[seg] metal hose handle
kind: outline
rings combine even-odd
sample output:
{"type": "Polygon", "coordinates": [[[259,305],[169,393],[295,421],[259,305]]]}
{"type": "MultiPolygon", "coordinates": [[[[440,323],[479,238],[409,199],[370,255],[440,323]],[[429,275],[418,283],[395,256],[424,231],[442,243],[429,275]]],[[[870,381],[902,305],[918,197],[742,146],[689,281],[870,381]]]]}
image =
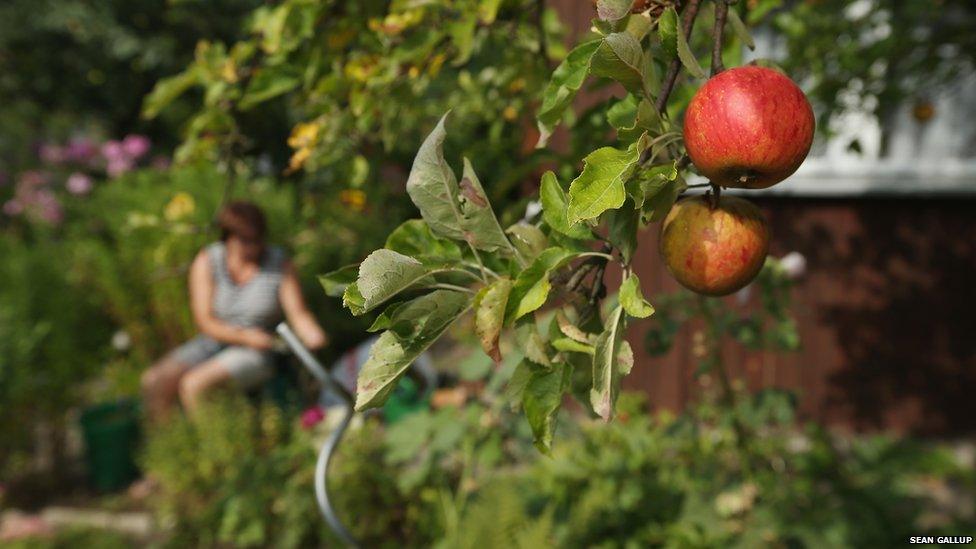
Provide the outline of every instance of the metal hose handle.
{"type": "Polygon", "coordinates": [[[350,546],[359,548],[359,544],[340,520],[333,506],[329,493],[328,476],[328,468],[335,451],[351,421],[354,413],[354,398],[346,388],[336,380],[306,348],[286,323],[282,322],[275,329],[290,349],[304,366],[321,384],[334,390],[344,401],[344,416],[338,427],[328,435],[319,452],[314,477],[316,499],[321,513],[331,528],[341,540],[350,546]]]}

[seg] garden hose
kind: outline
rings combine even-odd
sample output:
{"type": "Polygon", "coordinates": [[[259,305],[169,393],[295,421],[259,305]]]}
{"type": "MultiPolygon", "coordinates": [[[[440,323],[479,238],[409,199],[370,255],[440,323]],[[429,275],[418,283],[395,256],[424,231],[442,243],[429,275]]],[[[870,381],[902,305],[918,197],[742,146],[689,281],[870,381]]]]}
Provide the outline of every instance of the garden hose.
{"type": "Polygon", "coordinates": [[[283,339],[289,348],[310,373],[322,384],[334,390],[344,402],[345,414],[339,426],[330,433],[319,451],[315,471],[314,480],[316,499],[320,510],[325,520],[340,539],[351,547],[359,547],[360,545],[341,521],[332,505],[327,478],[328,466],[336,449],[351,421],[354,411],[354,399],[347,389],[339,383],[334,378],[308,350],[297,337],[285,321],[277,326],[276,331],[283,339]]]}

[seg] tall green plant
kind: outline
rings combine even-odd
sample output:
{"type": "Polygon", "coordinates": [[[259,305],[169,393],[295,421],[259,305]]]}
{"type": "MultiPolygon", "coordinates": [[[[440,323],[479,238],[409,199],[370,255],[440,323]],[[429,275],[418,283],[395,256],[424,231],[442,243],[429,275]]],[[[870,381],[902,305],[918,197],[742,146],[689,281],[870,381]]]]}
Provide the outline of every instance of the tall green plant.
{"type": "MultiPolygon", "coordinates": [[[[344,304],[355,316],[382,310],[370,330],[383,332],[360,373],[356,406],[360,410],[381,405],[411,362],[463,314],[474,310],[475,328],[485,352],[499,361],[498,339],[504,329],[513,329],[520,353],[525,357],[512,376],[510,393],[523,408],[539,448],[548,452],[564,394],[582,395],[582,405],[607,421],[613,417],[621,381],[634,365],[633,352],[623,335],[629,319],[653,315],[631,266],[636,251],[638,231],[649,222],[661,220],[687,187],[688,161],[669,98],[683,67],[695,79],[705,76],[688,42],[702,2],[690,1],[680,17],[673,7],[631,13],[631,2],[598,1],[595,38],[575,46],[553,73],[538,114],[542,144],[565,116],[586,79],[611,80],[627,92],[623,99],[611,99],[604,131],[616,129],[617,144],[597,148],[582,159],[584,167],[567,187],[551,171],[543,176],[540,187],[541,219],[502,226],[475,171],[481,158],[464,159],[460,178],[442,153],[447,133],[445,115],[419,148],[406,186],[422,218],[403,224],[389,236],[386,246],[359,263],[322,277],[327,293],[342,294],[344,304]],[[618,262],[624,274],[618,298],[605,301],[604,272],[609,262],[618,262]],[[545,325],[536,313],[546,306],[558,311],[545,325]]],[[[714,18],[713,73],[722,70],[722,32],[726,17],[742,22],[723,0],[717,0],[707,16],[714,18]]],[[[743,25],[735,24],[737,41],[750,41],[743,25]]]]}

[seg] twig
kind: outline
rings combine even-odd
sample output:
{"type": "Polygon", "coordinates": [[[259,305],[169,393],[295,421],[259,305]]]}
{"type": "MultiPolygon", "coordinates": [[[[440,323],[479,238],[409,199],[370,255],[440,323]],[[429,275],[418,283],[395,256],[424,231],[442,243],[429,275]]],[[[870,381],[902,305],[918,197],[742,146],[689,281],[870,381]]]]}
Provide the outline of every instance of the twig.
{"type": "Polygon", "coordinates": [[[726,0],[715,0],[715,20],[713,34],[713,45],[711,65],[711,76],[715,76],[725,69],[722,59],[722,53],[723,33],[729,7],[726,0]]]}
{"type": "MultiPolygon", "coordinates": [[[[671,62],[664,82],[656,103],[656,109],[663,114],[666,112],[667,102],[672,91],[678,75],[680,71],[681,63],[680,59],[676,57],[671,62]]],[[[698,12],[701,0],[690,0],[684,11],[683,28],[683,32],[686,38],[690,39],[696,17],[698,12]]]]}
{"type": "Polygon", "coordinates": [[[542,18],[545,10],[545,0],[536,0],[535,24],[539,35],[539,53],[543,61],[543,66],[548,67],[549,65],[549,61],[547,39],[542,18]]]}

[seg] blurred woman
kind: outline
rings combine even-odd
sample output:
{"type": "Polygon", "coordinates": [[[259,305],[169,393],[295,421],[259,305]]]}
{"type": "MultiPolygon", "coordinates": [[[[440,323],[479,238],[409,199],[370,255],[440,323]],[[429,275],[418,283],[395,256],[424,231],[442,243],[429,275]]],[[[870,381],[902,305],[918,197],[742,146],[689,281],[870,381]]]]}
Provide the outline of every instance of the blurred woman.
{"type": "Polygon", "coordinates": [[[327,341],[327,336],[305,305],[294,268],[280,247],[266,245],[266,220],[260,208],[248,202],[232,202],[217,215],[222,239],[207,246],[197,254],[189,270],[189,289],[192,314],[200,334],[176,349],[146,371],[142,377],[144,397],[150,417],[158,420],[168,415],[178,398],[189,415],[195,414],[206,395],[218,388],[232,386],[245,391],[259,386],[271,377],[273,370],[271,349],[274,342],[273,328],[284,317],[307,347],[313,350],[323,347],[327,341]]]}

